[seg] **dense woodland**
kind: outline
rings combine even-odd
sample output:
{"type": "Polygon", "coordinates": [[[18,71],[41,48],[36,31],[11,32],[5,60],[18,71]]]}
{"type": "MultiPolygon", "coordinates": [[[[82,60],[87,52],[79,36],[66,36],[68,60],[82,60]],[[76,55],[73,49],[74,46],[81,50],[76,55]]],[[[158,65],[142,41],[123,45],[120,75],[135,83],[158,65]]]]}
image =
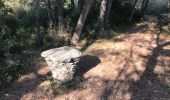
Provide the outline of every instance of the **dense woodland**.
{"type": "Polygon", "coordinates": [[[83,46],[83,50],[90,44],[94,41],[98,39],[109,39],[119,35],[118,32],[127,30],[131,26],[132,26],[136,23],[144,21],[148,19],[148,16],[158,16],[163,13],[167,13],[169,10],[169,0],[0,0],[0,85],[1,89],[3,89],[10,85],[13,81],[22,76],[25,72],[29,70],[31,60],[35,57],[31,55],[32,51],[38,51],[40,52],[47,49],[59,47],[67,45],[68,46],[83,46]]]}

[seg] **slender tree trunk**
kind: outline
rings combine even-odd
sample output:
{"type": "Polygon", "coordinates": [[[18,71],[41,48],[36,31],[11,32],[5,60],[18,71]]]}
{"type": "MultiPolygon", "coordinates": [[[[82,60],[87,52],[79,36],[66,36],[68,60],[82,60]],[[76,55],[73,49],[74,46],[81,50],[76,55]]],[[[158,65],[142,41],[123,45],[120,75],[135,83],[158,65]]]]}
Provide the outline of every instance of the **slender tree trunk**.
{"type": "Polygon", "coordinates": [[[129,23],[131,23],[135,12],[135,8],[138,0],[135,0],[133,6],[131,14],[130,13],[129,23]]]}
{"type": "Polygon", "coordinates": [[[74,8],[76,13],[80,12],[80,9],[79,0],[74,0],[74,8]]]}
{"type": "Polygon", "coordinates": [[[170,0],[168,0],[168,7],[167,12],[170,13],[170,0]]]}
{"type": "Polygon", "coordinates": [[[77,12],[81,12],[83,8],[85,1],[86,0],[71,0],[71,8],[74,8],[74,11],[77,12]]]}
{"type": "Polygon", "coordinates": [[[107,4],[106,13],[105,24],[104,22],[105,25],[103,26],[106,26],[109,20],[110,11],[112,6],[113,0],[108,0],[107,4]]]}
{"type": "Polygon", "coordinates": [[[37,27],[36,34],[36,38],[35,36],[36,40],[36,45],[39,46],[41,41],[41,36],[40,29],[39,16],[40,16],[39,13],[39,0],[36,0],[36,6],[35,4],[36,8],[36,29],[37,27]]]}
{"type": "Polygon", "coordinates": [[[142,0],[141,10],[143,10],[144,5],[146,0],[142,0]]]}
{"type": "Polygon", "coordinates": [[[4,5],[2,1],[0,0],[0,7],[4,7],[4,5]]]}
{"type": "Polygon", "coordinates": [[[52,12],[51,5],[51,1],[50,0],[46,0],[47,10],[49,22],[49,27],[53,27],[54,25],[54,18],[52,12]]]}
{"type": "Polygon", "coordinates": [[[142,16],[141,14],[142,18],[145,13],[149,0],[143,0],[142,7],[142,16]]]}
{"type": "Polygon", "coordinates": [[[64,22],[63,13],[64,7],[63,9],[64,5],[64,0],[57,0],[57,4],[58,12],[58,24],[59,28],[63,28],[64,26],[64,22]]]}
{"type": "Polygon", "coordinates": [[[79,2],[80,12],[81,12],[84,6],[85,0],[79,0],[79,2]]]}
{"type": "Polygon", "coordinates": [[[98,30],[99,32],[103,32],[104,30],[104,24],[106,16],[105,18],[106,14],[106,12],[107,2],[108,0],[103,0],[101,1],[100,12],[98,20],[98,30]]]}
{"type": "Polygon", "coordinates": [[[89,11],[94,0],[86,0],[85,6],[84,7],[81,13],[77,24],[72,38],[71,43],[74,45],[76,45],[78,42],[80,38],[80,35],[81,33],[85,22],[89,11]]]}
{"type": "Polygon", "coordinates": [[[74,8],[74,0],[71,0],[71,8],[74,8]]]}

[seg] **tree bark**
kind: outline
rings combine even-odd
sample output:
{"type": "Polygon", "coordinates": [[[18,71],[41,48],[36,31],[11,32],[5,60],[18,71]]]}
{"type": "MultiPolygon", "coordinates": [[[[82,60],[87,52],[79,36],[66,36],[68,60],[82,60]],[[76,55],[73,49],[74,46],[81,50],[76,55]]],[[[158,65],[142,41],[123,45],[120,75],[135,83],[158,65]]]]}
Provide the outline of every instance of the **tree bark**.
{"type": "Polygon", "coordinates": [[[168,0],[168,7],[167,12],[170,13],[170,0],[168,0]]]}
{"type": "Polygon", "coordinates": [[[81,33],[85,22],[89,11],[94,0],[86,0],[85,6],[84,7],[81,13],[77,24],[72,38],[71,41],[72,44],[75,45],[77,44],[80,38],[80,35],[81,33]]]}
{"type": "Polygon", "coordinates": [[[142,16],[141,14],[142,18],[145,13],[149,0],[143,0],[142,7],[142,16]]]}
{"type": "Polygon", "coordinates": [[[106,14],[106,9],[108,0],[102,0],[101,3],[100,9],[100,13],[98,19],[98,30],[99,32],[103,32],[104,30],[104,26],[105,20],[106,16],[105,18],[106,14]]]}
{"type": "Polygon", "coordinates": [[[46,0],[47,10],[49,22],[49,27],[53,27],[54,25],[54,18],[52,12],[51,5],[51,1],[50,0],[46,0]]]}
{"type": "Polygon", "coordinates": [[[74,0],[74,8],[76,13],[80,12],[80,9],[79,0],[74,0]]]}
{"type": "Polygon", "coordinates": [[[71,0],[71,8],[74,8],[74,0],[71,0]]]}
{"type": "Polygon", "coordinates": [[[131,23],[135,12],[135,8],[138,0],[135,0],[133,6],[131,14],[130,13],[129,23],[131,23]]]}
{"type": "Polygon", "coordinates": [[[63,9],[64,5],[64,0],[57,0],[57,4],[58,12],[58,24],[59,28],[63,28],[64,26],[64,22],[63,13],[64,7],[63,9]]]}
{"type": "Polygon", "coordinates": [[[84,6],[85,0],[79,0],[80,12],[81,12],[84,6]]]}
{"type": "Polygon", "coordinates": [[[110,11],[112,6],[113,0],[108,0],[107,5],[106,12],[105,25],[103,26],[106,26],[109,20],[110,11]]]}
{"type": "Polygon", "coordinates": [[[40,16],[39,13],[39,0],[36,0],[36,6],[35,4],[36,8],[36,26],[37,30],[36,31],[36,36],[35,34],[36,38],[35,36],[36,40],[36,45],[39,46],[40,45],[41,37],[40,29],[39,16],[40,16]]]}

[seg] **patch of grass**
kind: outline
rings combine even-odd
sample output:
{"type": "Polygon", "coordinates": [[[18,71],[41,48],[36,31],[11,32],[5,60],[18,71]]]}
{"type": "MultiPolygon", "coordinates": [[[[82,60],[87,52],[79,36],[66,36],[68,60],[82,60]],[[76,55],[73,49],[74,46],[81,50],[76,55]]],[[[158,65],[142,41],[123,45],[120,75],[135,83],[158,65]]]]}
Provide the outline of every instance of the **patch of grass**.
{"type": "Polygon", "coordinates": [[[81,76],[75,76],[73,80],[70,81],[59,85],[59,84],[52,83],[54,84],[52,84],[52,88],[55,92],[56,93],[58,94],[63,93],[66,91],[70,90],[74,90],[80,87],[80,83],[84,81],[84,78],[81,76]]]}

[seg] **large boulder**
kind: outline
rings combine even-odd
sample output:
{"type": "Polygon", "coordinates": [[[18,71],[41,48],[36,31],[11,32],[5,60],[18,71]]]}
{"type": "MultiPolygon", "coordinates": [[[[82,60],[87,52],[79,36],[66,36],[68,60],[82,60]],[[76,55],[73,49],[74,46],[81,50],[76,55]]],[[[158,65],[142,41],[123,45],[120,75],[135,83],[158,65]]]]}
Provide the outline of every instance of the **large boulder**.
{"type": "Polygon", "coordinates": [[[60,83],[62,83],[72,80],[76,71],[76,66],[77,68],[76,64],[79,60],[80,55],[81,57],[81,52],[78,50],[74,48],[65,46],[64,47],[56,48],[48,50],[45,51],[41,53],[41,56],[44,57],[47,63],[52,74],[52,76],[55,82],[60,83]]]}

